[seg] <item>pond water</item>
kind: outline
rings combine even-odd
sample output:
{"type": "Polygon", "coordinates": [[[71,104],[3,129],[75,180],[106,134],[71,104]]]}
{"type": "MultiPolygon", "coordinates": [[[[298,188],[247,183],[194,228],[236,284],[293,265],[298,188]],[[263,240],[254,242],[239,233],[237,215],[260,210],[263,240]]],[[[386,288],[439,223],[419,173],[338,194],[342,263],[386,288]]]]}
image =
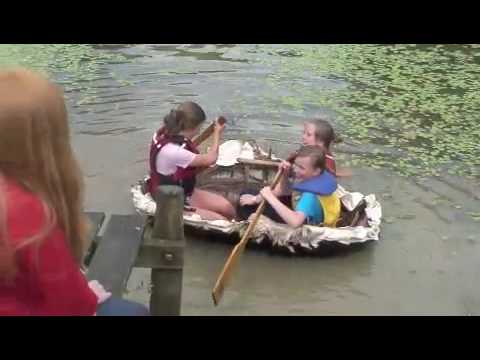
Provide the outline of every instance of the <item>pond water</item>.
{"type": "MultiPolygon", "coordinates": [[[[337,165],[353,169],[353,178],[340,181],[348,189],[375,194],[382,204],[384,216],[380,241],[357,251],[330,258],[293,258],[269,255],[258,251],[247,251],[220,307],[214,308],[209,293],[232,246],[198,239],[188,239],[185,262],[182,315],[232,315],[415,314],[480,314],[480,288],[476,286],[480,273],[480,145],[480,46],[473,45],[81,45],[0,45],[0,65],[24,65],[47,73],[64,86],[68,102],[74,147],[84,170],[87,188],[86,210],[123,214],[134,213],[128,188],[146,173],[148,148],[152,133],[160,126],[163,117],[175,104],[187,100],[196,101],[205,109],[209,118],[224,114],[229,121],[224,138],[253,138],[282,157],[295,148],[300,140],[303,119],[319,114],[331,115],[336,131],[344,140],[336,146],[337,165]]],[[[127,297],[147,302],[149,273],[142,269],[134,269],[128,287],[127,297]]]]}

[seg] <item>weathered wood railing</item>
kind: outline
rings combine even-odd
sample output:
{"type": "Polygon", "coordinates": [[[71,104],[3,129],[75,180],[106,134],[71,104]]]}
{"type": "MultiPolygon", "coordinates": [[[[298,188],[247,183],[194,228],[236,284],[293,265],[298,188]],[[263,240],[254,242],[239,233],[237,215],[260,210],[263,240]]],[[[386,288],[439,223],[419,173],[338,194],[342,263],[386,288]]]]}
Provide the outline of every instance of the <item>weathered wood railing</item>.
{"type": "Polygon", "coordinates": [[[107,224],[103,236],[98,235],[105,218],[105,214],[96,212],[86,212],[93,225],[91,235],[93,241],[91,250],[85,260],[88,267],[87,276],[90,280],[96,279],[109,291],[116,296],[122,296],[127,284],[131,271],[133,267],[151,268],[151,278],[150,311],[152,315],[180,315],[185,241],[184,237],[183,214],[184,197],[182,188],[175,186],[163,186],[158,188],[156,196],[157,208],[154,218],[145,218],[138,215],[112,215],[107,224]]]}

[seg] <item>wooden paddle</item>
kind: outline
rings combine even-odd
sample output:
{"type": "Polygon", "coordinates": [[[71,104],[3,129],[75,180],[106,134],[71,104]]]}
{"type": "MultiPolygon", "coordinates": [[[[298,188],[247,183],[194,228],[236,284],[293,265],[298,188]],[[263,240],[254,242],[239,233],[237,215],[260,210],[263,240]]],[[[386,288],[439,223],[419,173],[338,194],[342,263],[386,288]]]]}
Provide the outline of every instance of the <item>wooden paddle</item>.
{"type": "MultiPolygon", "coordinates": [[[[217,280],[212,292],[213,301],[216,307],[218,305],[223,295],[224,290],[228,283],[241,255],[245,248],[250,236],[260,217],[266,205],[266,201],[264,198],[255,212],[253,219],[249,224],[245,233],[239,243],[235,246],[227,260],[217,280]]],[[[283,170],[279,169],[271,185],[272,190],[276,187],[280,180],[283,174],[283,170]]]]}
{"type": "Polygon", "coordinates": [[[273,167],[278,168],[278,167],[280,163],[279,161],[263,160],[252,159],[242,158],[238,158],[237,161],[242,164],[260,167],[273,167]]]}
{"type": "MultiPolygon", "coordinates": [[[[205,130],[192,141],[195,146],[197,147],[206,140],[212,135],[215,127],[215,120],[213,123],[208,126],[205,130]]],[[[219,116],[217,120],[220,125],[222,125],[226,123],[226,118],[222,116],[219,116]]],[[[196,173],[197,175],[206,170],[207,169],[212,168],[210,167],[198,167],[196,173]]]]}
{"type": "MultiPolygon", "coordinates": [[[[207,127],[204,131],[193,140],[193,144],[197,147],[212,135],[214,130],[215,125],[214,121],[212,124],[207,127]]],[[[219,116],[217,120],[220,125],[223,125],[226,121],[225,117],[221,116],[219,116]]]]}

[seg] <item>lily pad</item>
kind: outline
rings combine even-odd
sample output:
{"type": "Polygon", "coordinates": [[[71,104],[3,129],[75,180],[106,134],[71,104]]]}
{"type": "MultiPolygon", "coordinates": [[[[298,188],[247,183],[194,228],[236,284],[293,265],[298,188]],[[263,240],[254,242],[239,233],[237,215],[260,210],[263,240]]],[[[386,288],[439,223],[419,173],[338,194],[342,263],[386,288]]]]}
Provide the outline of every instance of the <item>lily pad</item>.
{"type": "Polygon", "coordinates": [[[480,212],[468,212],[467,215],[468,215],[475,221],[480,221],[480,212]]]}

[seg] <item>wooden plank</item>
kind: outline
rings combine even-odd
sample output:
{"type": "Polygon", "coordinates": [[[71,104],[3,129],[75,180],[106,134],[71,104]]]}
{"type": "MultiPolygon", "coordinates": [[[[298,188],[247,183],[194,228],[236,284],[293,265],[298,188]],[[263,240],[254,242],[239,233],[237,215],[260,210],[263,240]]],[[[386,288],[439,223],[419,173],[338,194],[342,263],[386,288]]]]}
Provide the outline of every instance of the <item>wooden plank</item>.
{"type": "Polygon", "coordinates": [[[100,238],[98,234],[102,226],[105,219],[105,213],[101,212],[85,212],[85,214],[89,219],[91,223],[91,226],[88,237],[91,242],[83,261],[85,266],[88,266],[95,251],[100,238]]]}
{"type": "Polygon", "coordinates": [[[144,220],[140,215],[112,215],[109,221],[105,232],[100,243],[99,243],[89,267],[87,274],[88,280],[97,280],[104,286],[107,291],[111,291],[114,296],[121,296],[125,288],[132,268],[135,262],[141,243],[141,233],[144,220]]]}
{"type": "Polygon", "coordinates": [[[98,240],[98,234],[105,219],[105,213],[101,212],[85,212],[85,214],[89,219],[91,223],[92,227],[91,227],[89,235],[89,240],[90,238],[92,242],[97,242],[98,240]]]}

